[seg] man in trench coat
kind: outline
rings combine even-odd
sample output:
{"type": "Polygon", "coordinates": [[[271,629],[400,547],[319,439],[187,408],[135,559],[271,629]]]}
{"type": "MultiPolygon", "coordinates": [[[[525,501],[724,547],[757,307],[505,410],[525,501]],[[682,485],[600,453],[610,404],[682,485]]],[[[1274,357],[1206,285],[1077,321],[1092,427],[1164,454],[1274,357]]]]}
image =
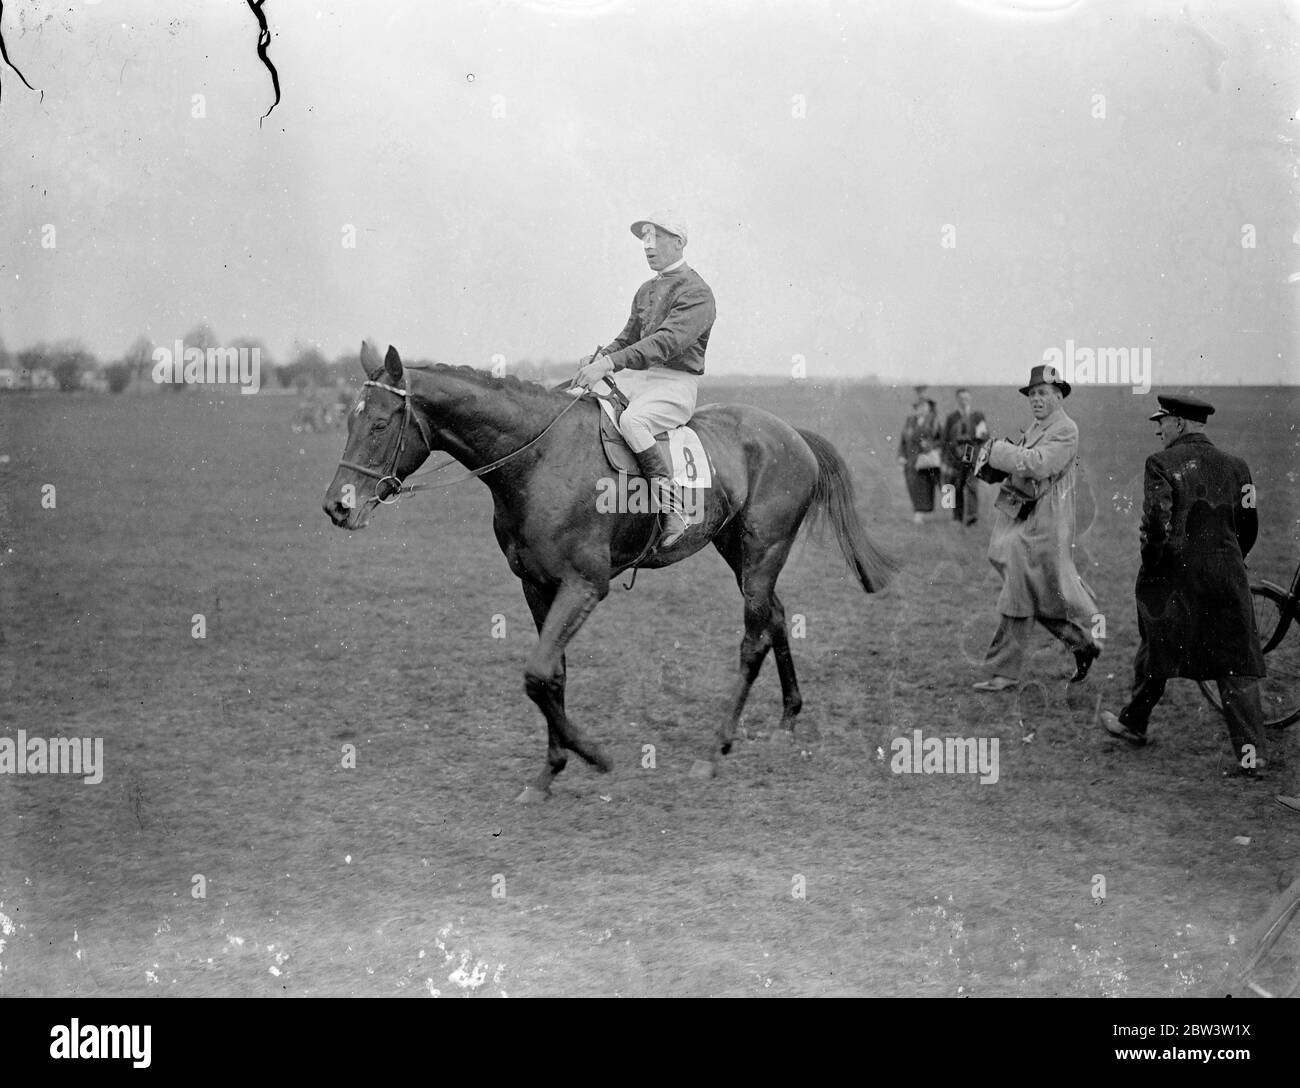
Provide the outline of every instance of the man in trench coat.
{"type": "Polygon", "coordinates": [[[1097,613],[1096,601],[1074,566],[1076,456],[1078,445],[1078,427],[1064,412],[1062,402],[1072,389],[1051,366],[1033,366],[1028,385],[1019,391],[1029,399],[1034,420],[1019,445],[999,438],[989,446],[988,465],[1007,474],[994,504],[996,515],[987,558],[1004,579],[997,605],[1001,620],[983,663],[991,677],[974,685],[978,691],[997,692],[1018,686],[1035,619],[1072,650],[1077,666],[1071,682],[1081,682],[1102,650],[1090,633],[1097,613]]]}
{"type": "Polygon", "coordinates": [[[1253,775],[1261,766],[1262,714],[1258,678],[1265,675],[1245,561],[1257,538],[1258,522],[1251,472],[1244,460],[1216,448],[1202,431],[1214,407],[1195,397],[1160,395],[1158,411],[1152,417],[1163,448],[1146,459],[1141,537],[1141,567],[1135,584],[1140,643],[1135,660],[1132,698],[1118,716],[1106,710],[1100,715],[1106,731],[1135,745],[1147,744],[1148,719],[1171,677],[1217,681],[1230,737],[1242,773],[1253,775]]]}

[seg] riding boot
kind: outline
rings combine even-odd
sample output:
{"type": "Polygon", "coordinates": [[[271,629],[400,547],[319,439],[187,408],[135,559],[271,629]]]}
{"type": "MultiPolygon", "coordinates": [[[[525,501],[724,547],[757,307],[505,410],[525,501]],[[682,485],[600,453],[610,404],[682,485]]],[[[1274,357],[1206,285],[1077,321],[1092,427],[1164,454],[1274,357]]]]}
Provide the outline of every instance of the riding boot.
{"type": "Polygon", "coordinates": [[[661,547],[668,548],[674,545],[685,533],[689,526],[687,521],[680,487],[670,477],[657,478],[651,482],[652,487],[657,488],[657,495],[663,518],[664,532],[660,542],[661,547]]]}
{"type": "Polygon", "coordinates": [[[663,518],[662,522],[663,532],[659,546],[665,548],[672,547],[688,529],[680,490],[672,479],[671,470],[657,444],[643,451],[634,451],[634,455],[649,484],[652,494],[658,502],[663,518]]]}

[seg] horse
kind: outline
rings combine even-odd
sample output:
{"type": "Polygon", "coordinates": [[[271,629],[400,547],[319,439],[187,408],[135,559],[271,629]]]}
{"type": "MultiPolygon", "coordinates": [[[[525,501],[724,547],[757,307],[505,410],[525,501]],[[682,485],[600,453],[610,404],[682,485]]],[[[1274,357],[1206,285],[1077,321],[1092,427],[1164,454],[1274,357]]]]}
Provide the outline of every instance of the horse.
{"type": "Polygon", "coordinates": [[[792,737],[802,703],[776,582],[802,524],[829,523],[845,560],[867,594],[883,588],[898,563],[870,540],[856,512],[848,467],[829,441],[816,434],[795,428],[764,410],[744,405],[706,405],[690,420],[713,464],[713,484],[684,536],[667,550],[654,547],[660,534],[657,513],[602,511],[594,498],[612,473],[597,436],[601,408],[594,402],[516,379],[456,366],[407,367],[391,344],[384,359],[364,341],[359,358],[367,379],[349,417],[343,456],[323,499],[324,512],[341,529],[362,529],[376,508],[424,485],[405,483],[435,450],[447,453],[485,483],[494,498],[494,532],[511,571],[519,578],[539,636],[525,664],[525,690],[547,721],[548,741],[545,767],[515,800],[526,803],[547,798],[571,751],[602,773],[613,768],[608,754],[565,713],[566,647],[610,589],[612,578],[629,569],[668,567],[712,543],[733,572],[743,598],[744,631],[738,672],[707,758],[695,760],[692,776],[713,778],[718,756],[729,754],[749,692],[770,649],[775,657],[782,693],[781,727],[792,737]]]}

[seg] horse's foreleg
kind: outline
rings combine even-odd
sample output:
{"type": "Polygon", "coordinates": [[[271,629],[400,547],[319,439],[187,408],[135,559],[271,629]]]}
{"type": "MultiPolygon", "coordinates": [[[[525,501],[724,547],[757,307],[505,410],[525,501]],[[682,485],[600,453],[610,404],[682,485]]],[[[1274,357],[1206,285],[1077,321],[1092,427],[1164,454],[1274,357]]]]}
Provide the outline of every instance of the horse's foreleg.
{"type": "Polygon", "coordinates": [[[527,801],[530,790],[543,796],[548,793],[553,779],[564,767],[567,760],[565,751],[570,750],[601,771],[611,770],[612,763],[599,745],[587,737],[567,716],[564,706],[565,673],[565,647],[603,596],[596,587],[585,581],[565,582],[553,593],[548,607],[542,610],[544,592],[526,592],[536,621],[540,611],[539,639],[525,666],[525,685],[527,693],[545,716],[548,726],[548,754],[546,766],[529,788],[519,799],[527,801]]]}
{"type": "MultiPolygon", "coordinates": [[[[567,753],[562,741],[562,731],[556,726],[557,715],[538,703],[546,717],[548,734],[547,765],[536,781],[524,789],[517,799],[524,802],[543,798],[548,794],[550,783],[567,765],[567,753]]],[[[525,581],[522,586],[540,638],[545,621],[555,597],[555,588],[525,581]]],[[[565,655],[560,654],[558,676],[550,691],[550,698],[561,720],[565,715],[564,703],[567,669],[565,655]]],[[[528,695],[538,701],[530,689],[528,695]]]]}

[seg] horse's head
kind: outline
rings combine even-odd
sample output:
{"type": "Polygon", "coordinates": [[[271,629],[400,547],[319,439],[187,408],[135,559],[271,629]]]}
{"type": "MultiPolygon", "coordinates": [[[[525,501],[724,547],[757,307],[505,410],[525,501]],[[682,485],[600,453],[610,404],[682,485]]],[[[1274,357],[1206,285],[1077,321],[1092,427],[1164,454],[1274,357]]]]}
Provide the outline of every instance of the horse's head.
{"type": "Polygon", "coordinates": [[[370,344],[363,342],[359,359],[367,378],[359,400],[349,413],[347,439],[342,459],[324,498],[323,509],[337,526],[354,530],[365,526],[374,507],[398,495],[401,481],[417,469],[431,452],[430,437],[426,424],[414,408],[399,353],[390,345],[382,362],[370,344]]]}

